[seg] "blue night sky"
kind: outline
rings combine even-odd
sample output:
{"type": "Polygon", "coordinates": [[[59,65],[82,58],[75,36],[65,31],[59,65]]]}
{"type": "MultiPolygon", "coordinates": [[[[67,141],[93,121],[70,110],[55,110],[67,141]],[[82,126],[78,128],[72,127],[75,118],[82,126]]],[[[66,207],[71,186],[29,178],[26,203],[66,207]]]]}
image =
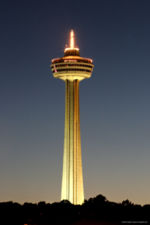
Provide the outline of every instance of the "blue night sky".
{"type": "Polygon", "coordinates": [[[120,202],[128,198],[135,203],[145,204],[150,202],[149,192],[150,188],[150,0],[90,0],[83,1],[79,0],[73,1],[28,0],[16,1],[7,0],[0,3],[0,201],[35,202],[42,201],[51,202],[60,200],[64,129],[65,91],[65,84],[60,80],[54,79],[49,66],[52,58],[63,56],[63,51],[68,39],[70,28],[75,29],[77,44],[80,48],[81,56],[93,58],[95,67],[91,78],[80,83],[80,109],[83,167],[85,198],[94,197],[99,194],[106,196],[108,200],[120,202]]]}

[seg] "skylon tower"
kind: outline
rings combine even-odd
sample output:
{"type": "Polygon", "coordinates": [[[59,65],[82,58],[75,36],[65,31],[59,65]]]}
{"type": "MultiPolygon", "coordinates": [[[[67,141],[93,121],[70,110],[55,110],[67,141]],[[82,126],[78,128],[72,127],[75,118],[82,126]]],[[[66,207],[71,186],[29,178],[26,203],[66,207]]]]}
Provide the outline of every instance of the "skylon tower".
{"type": "Polygon", "coordinates": [[[61,200],[68,200],[74,204],[82,204],[84,201],[84,191],[83,184],[82,165],[81,148],[80,131],[80,125],[79,102],[79,82],[86,78],[90,78],[94,67],[93,62],[92,64],[92,59],[80,57],[79,49],[75,45],[75,39],[74,32],[75,31],[71,30],[70,35],[69,47],[65,48],[64,53],[64,57],[55,59],[52,60],[51,68],[54,77],[65,81],[66,88],[65,101],[65,119],[64,142],[64,149],[63,164],[62,181],[61,200]]]}

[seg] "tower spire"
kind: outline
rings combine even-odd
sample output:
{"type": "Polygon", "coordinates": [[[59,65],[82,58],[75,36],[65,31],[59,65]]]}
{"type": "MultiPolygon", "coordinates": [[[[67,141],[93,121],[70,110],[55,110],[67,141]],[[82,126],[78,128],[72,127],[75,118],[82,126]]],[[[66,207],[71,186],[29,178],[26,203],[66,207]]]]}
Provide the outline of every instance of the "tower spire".
{"type": "Polygon", "coordinates": [[[68,48],[67,46],[64,50],[65,56],[74,55],[79,55],[79,47],[78,49],[75,45],[75,34],[73,29],[72,28],[69,34],[69,43],[68,48]]]}
{"type": "Polygon", "coordinates": [[[75,35],[73,29],[70,31],[70,46],[68,46],[72,49],[74,49],[75,45],[75,35]]]}

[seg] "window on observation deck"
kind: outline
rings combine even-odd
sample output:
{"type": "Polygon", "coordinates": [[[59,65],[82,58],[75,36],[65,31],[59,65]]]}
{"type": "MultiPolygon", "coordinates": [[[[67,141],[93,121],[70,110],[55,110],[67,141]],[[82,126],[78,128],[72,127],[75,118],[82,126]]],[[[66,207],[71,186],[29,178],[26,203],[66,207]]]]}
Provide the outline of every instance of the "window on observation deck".
{"type": "Polygon", "coordinates": [[[78,71],[86,72],[90,72],[91,74],[91,70],[85,69],[80,69],[76,68],[78,69],[70,68],[66,68],[68,69],[61,69],[53,70],[53,72],[64,72],[62,71],[68,72],[75,71],[80,72],[78,71]]]}
{"type": "Polygon", "coordinates": [[[86,64],[88,65],[84,64],[77,64],[71,63],[73,64],[67,63],[69,64],[58,64],[54,65],[57,67],[55,68],[62,67],[75,67],[73,66],[77,67],[76,66],[84,67],[93,68],[93,66],[86,64]]]}

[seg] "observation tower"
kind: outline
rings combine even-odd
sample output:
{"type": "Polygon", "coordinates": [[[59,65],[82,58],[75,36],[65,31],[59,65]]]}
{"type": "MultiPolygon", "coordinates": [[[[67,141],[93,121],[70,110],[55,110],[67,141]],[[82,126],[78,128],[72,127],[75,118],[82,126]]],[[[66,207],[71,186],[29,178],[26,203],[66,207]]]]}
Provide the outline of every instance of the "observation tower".
{"type": "Polygon", "coordinates": [[[69,47],[65,48],[64,53],[64,57],[59,58],[55,59],[52,59],[51,69],[54,77],[65,81],[66,90],[65,99],[65,118],[64,141],[64,149],[63,162],[62,183],[61,196],[61,200],[68,200],[74,204],[82,204],[84,201],[84,192],[83,183],[82,164],[81,147],[80,132],[80,125],[79,102],[79,82],[86,78],[90,78],[92,74],[93,68],[94,66],[92,62],[92,59],[80,57],[79,49],[75,45],[75,41],[74,30],[70,30],[70,36],[69,47]]]}

